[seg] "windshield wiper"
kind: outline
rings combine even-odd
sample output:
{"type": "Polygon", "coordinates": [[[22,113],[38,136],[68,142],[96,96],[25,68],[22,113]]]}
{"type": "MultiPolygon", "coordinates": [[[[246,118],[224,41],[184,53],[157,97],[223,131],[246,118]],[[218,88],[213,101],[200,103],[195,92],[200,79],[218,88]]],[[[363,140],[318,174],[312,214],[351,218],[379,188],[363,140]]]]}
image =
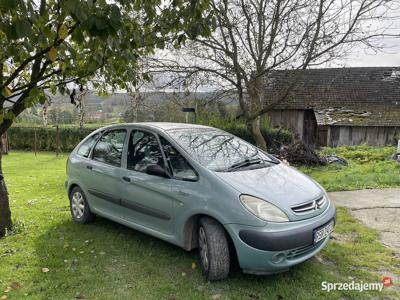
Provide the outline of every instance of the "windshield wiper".
{"type": "Polygon", "coordinates": [[[252,165],[258,164],[271,163],[276,164],[280,162],[276,161],[275,161],[263,159],[248,159],[248,158],[240,162],[234,164],[230,166],[227,170],[228,172],[232,171],[245,167],[252,165]]]}

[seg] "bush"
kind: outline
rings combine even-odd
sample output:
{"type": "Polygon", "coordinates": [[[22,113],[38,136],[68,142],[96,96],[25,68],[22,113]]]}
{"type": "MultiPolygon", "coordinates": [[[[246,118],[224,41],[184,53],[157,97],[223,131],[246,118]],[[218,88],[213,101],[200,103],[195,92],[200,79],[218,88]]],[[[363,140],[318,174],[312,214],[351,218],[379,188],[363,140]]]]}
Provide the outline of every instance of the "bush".
{"type": "MultiPolygon", "coordinates": [[[[261,130],[263,136],[266,141],[268,148],[269,152],[275,153],[279,150],[282,145],[287,145],[293,143],[294,138],[292,133],[285,129],[279,129],[264,127],[261,130]]],[[[228,126],[215,126],[232,134],[237,136],[250,143],[255,144],[255,142],[250,133],[247,129],[245,125],[232,125],[228,126]]]]}
{"type": "MultiPolygon", "coordinates": [[[[53,127],[44,128],[18,127],[11,127],[8,132],[11,149],[26,150],[33,150],[34,144],[34,132],[37,131],[37,151],[56,151],[56,129],[53,127]]],[[[59,127],[60,143],[60,151],[65,152],[71,152],[81,140],[97,128],[87,128],[83,129],[75,128],[69,128],[59,127]]],[[[281,129],[263,128],[262,133],[267,142],[270,151],[275,152],[281,147],[279,146],[292,143],[293,137],[289,131],[281,129]]],[[[216,126],[223,130],[233,134],[251,143],[255,143],[253,139],[245,126],[240,124],[241,125],[216,126]]]]}

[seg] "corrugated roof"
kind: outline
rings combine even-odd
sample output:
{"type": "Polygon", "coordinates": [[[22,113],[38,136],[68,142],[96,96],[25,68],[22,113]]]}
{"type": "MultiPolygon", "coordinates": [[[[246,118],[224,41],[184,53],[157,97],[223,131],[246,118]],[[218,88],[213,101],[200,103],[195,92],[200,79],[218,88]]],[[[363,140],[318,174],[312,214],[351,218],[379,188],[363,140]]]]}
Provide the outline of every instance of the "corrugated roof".
{"type": "Polygon", "coordinates": [[[266,103],[274,101],[287,92],[289,86],[294,85],[285,100],[275,106],[276,109],[314,109],[317,121],[321,125],[384,126],[400,126],[400,68],[384,67],[366,68],[336,68],[287,71],[275,71],[266,77],[266,103]]]}

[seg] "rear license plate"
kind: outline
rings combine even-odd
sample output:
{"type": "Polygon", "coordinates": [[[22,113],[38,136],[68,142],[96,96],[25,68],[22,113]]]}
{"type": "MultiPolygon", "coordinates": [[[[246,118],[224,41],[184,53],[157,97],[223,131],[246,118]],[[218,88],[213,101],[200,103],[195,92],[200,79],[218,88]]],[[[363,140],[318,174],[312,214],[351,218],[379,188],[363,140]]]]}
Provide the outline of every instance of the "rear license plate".
{"type": "Polygon", "coordinates": [[[324,239],[332,233],[334,228],[334,221],[332,220],[327,224],[322,227],[321,228],[314,231],[314,237],[313,239],[315,244],[324,239]]]}

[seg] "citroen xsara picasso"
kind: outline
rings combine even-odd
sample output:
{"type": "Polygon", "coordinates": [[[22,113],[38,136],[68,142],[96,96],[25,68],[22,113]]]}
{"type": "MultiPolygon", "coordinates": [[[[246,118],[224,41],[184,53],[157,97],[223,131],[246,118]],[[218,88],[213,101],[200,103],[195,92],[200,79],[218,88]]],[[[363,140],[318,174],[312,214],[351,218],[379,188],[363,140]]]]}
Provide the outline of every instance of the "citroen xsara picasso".
{"type": "Polygon", "coordinates": [[[226,132],[206,126],[170,123],[139,123],[109,126],[96,131],[83,140],[70,155],[67,165],[68,179],[66,183],[72,217],[76,222],[85,223],[93,221],[96,215],[107,218],[177,245],[186,250],[199,249],[201,267],[208,280],[224,279],[229,273],[231,258],[236,255],[243,272],[258,274],[271,274],[281,272],[312,257],[326,245],[335,224],[336,211],[323,188],[310,178],[252,145],[226,132]]]}

